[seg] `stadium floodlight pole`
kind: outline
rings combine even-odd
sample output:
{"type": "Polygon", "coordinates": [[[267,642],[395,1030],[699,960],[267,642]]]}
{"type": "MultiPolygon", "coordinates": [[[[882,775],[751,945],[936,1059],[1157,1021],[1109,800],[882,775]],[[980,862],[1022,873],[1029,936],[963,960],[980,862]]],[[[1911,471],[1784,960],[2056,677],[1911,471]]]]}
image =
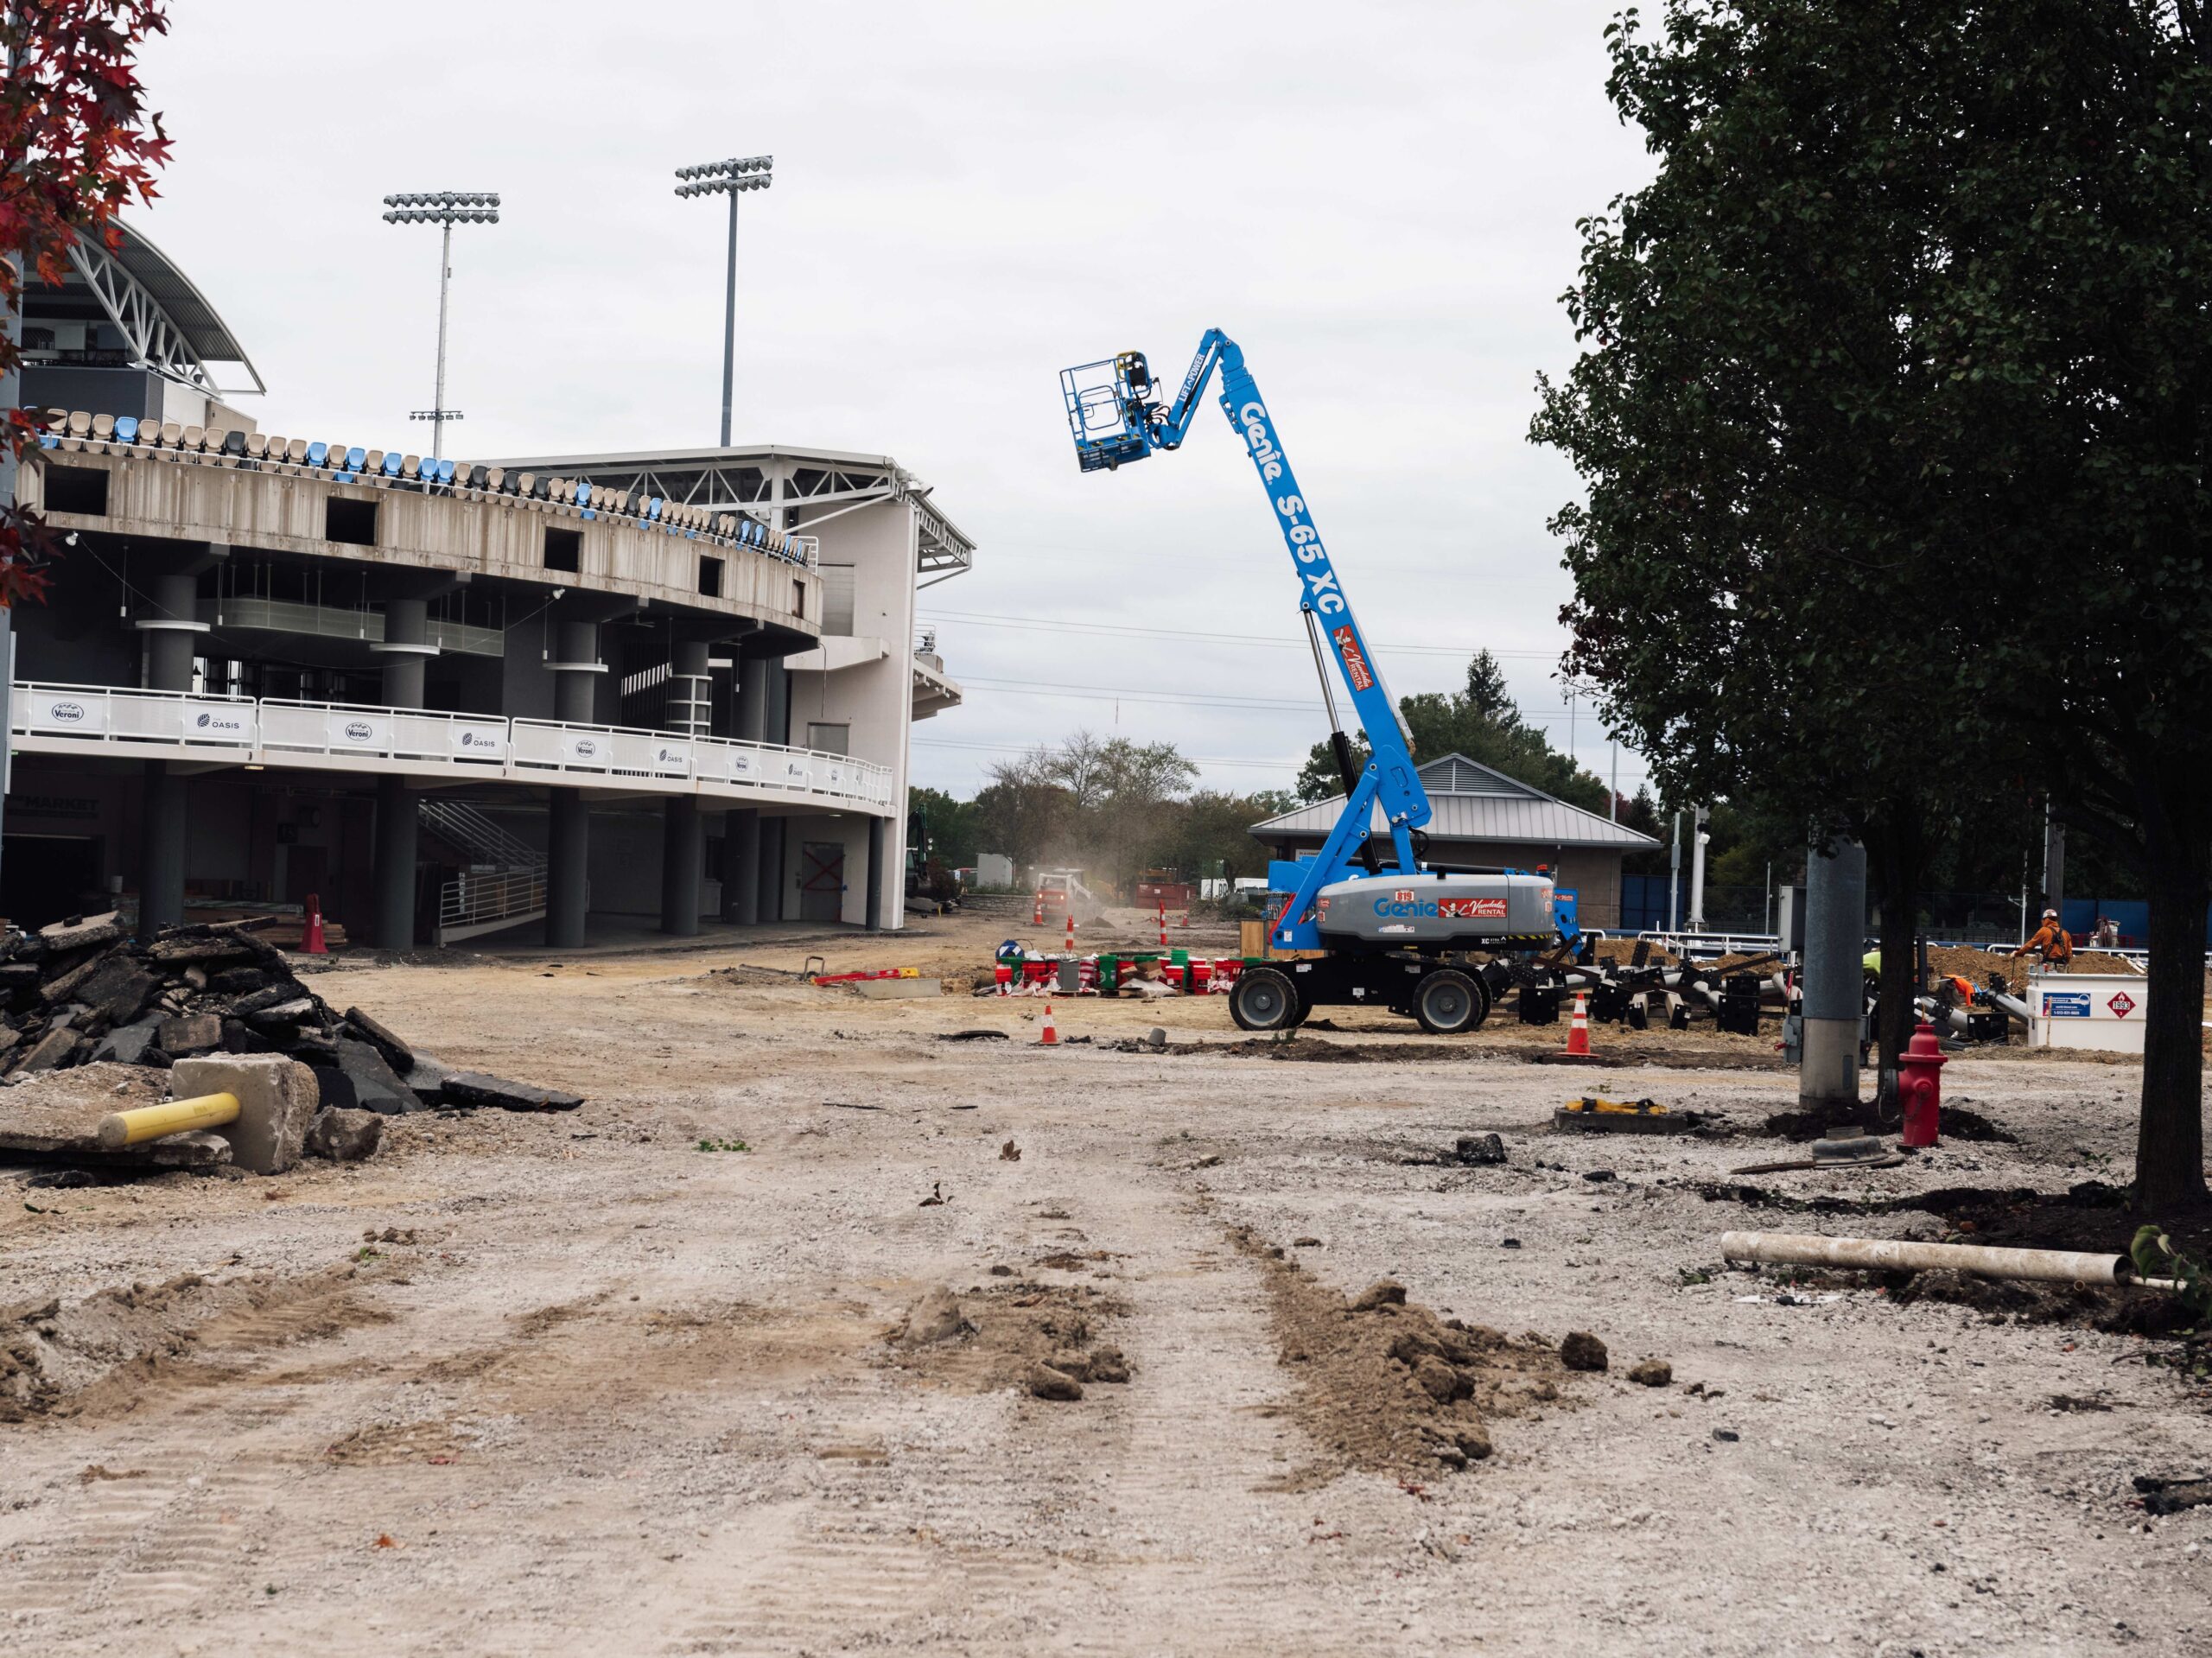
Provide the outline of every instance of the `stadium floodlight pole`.
{"type": "Polygon", "coordinates": [[[732,441],[732,422],[736,259],[739,195],[746,191],[768,189],[772,181],[772,156],[762,156],[733,159],[677,168],[675,175],[681,181],[674,191],[681,199],[720,194],[728,197],[728,257],[725,313],[725,346],[722,379],[720,445],[727,448],[732,441]]]}
{"type": "Polygon", "coordinates": [[[409,418],[433,422],[433,460],[442,460],[442,427],[447,422],[462,419],[461,412],[445,407],[445,385],[452,227],[456,224],[498,224],[500,199],[497,192],[445,192],[399,194],[385,196],[384,220],[392,224],[437,224],[442,231],[435,391],[432,410],[411,411],[409,418]]]}

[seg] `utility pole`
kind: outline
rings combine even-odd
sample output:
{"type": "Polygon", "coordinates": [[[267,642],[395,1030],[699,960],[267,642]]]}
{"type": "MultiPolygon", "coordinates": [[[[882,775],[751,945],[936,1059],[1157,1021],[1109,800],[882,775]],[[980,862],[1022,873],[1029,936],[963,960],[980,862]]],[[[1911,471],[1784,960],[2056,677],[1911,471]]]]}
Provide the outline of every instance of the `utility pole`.
{"type": "Polygon", "coordinates": [[[499,195],[495,192],[448,192],[398,194],[385,197],[385,221],[394,224],[434,223],[442,228],[435,385],[433,409],[410,412],[411,420],[429,420],[433,425],[432,460],[442,461],[442,425],[463,418],[461,411],[447,408],[445,396],[449,285],[451,272],[451,232],[454,224],[499,223],[499,195]]]}
{"type": "Polygon", "coordinates": [[[1618,823],[1618,738],[1613,738],[1611,744],[1611,781],[1609,788],[1609,821],[1618,823]]]}
{"type": "Polygon", "coordinates": [[[1681,813],[1679,808],[1673,813],[1669,914],[1669,931],[1679,932],[1681,929],[1681,911],[1680,898],[1681,850],[1681,813]]]}
{"type": "Polygon", "coordinates": [[[758,156],[677,168],[676,176],[683,181],[674,192],[681,198],[725,194],[728,200],[725,315],[725,345],[722,371],[720,446],[726,448],[731,445],[734,392],[734,345],[739,196],[746,191],[767,189],[772,183],[772,156],[758,156]]]}
{"type": "Polygon", "coordinates": [[[1710,838],[1707,825],[1709,820],[1709,807],[1699,806],[1694,810],[1690,912],[1687,926],[1691,932],[1703,932],[1707,927],[1704,911],[1706,864],[1706,848],[1710,838]]]}
{"type": "Polygon", "coordinates": [[[2043,881],[2045,905],[2059,912],[2060,924],[2063,926],[2065,872],[2065,829],[2047,799],[2046,807],[2043,881]]]}

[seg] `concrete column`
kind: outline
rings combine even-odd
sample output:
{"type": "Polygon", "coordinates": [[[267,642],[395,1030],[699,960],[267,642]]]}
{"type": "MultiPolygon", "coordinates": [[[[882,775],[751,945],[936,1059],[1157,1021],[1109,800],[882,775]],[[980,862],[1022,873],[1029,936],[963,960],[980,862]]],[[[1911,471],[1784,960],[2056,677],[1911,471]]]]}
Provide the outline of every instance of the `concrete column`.
{"type": "Polygon", "coordinates": [[[788,818],[762,816],[760,823],[758,898],[758,918],[764,923],[784,920],[782,881],[788,818]]]}
{"type": "Polygon", "coordinates": [[[757,809],[737,809],[726,813],[721,895],[721,919],[739,925],[757,924],[760,915],[760,873],[762,819],[757,809]]]}
{"type": "Polygon", "coordinates": [[[386,707],[415,708],[423,706],[427,659],[433,651],[427,643],[427,601],[416,598],[389,600],[385,611],[385,649],[378,652],[382,659],[382,697],[386,707]]]}
{"type": "Polygon", "coordinates": [[[599,629],[595,623],[562,622],[558,629],[554,668],[556,677],[554,718],[565,723],[595,724],[596,685],[601,671],[598,667],[599,629]]]}
{"type": "Polygon", "coordinates": [[[184,692],[191,690],[192,666],[200,638],[196,620],[196,578],[189,575],[166,575],[156,577],[151,586],[151,613],[141,619],[152,625],[141,628],[147,670],[146,681],[149,689],[184,692]]]}
{"type": "Polygon", "coordinates": [[[865,924],[871,932],[882,930],[885,872],[883,863],[887,839],[885,819],[871,816],[868,820],[865,916],[865,924]]]}
{"type": "Polygon", "coordinates": [[[736,736],[742,740],[758,742],[765,740],[768,672],[780,664],[771,659],[746,655],[741,657],[737,680],[736,736]]]}
{"type": "Polygon", "coordinates": [[[397,950],[411,950],[415,945],[416,892],[418,851],[418,793],[402,776],[386,775],[378,778],[372,860],[373,907],[372,940],[378,948],[397,950]]]}
{"type": "Polygon", "coordinates": [[[150,760],[144,763],[139,875],[140,909],[138,937],[148,940],[161,928],[182,923],[188,824],[185,778],[171,772],[165,761],[150,760]]]}
{"type": "Polygon", "coordinates": [[[770,743],[788,746],[791,744],[791,676],[779,659],[767,663],[764,740],[770,743]]]}
{"type": "MultiPolygon", "coordinates": [[[[761,873],[762,822],[757,809],[739,809],[728,812],[724,845],[722,919],[736,924],[754,924],[761,918],[761,873]]],[[[765,741],[768,672],[775,664],[770,659],[741,653],[736,677],[735,736],[742,741],[765,741]]]]}
{"type": "Polygon", "coordinates": [[[549,948],[572,949],[584,945],[588,888],[588,810],[582,791],[575,788],[556,787],[550,791],[549,808],[546,940],[549,948]]]}
{"type": "MultiPolygon", "coordinates": [[[[149,939],[161,928],[182,923],[188,826],[187,782],[160,759],[144,762],[141,819],[139,937],[149,939]]],[[[199,634],[189,626],[156,626],[140,629],[148,689],[188,693],[199,634]]],[[[143,619],[156,624],[195,622],[196,580],[189,575],[163,575],[152,581],[152,613],[143,619]]]]}
{"type": "Polygon", "coordinates": [[[662,871],[662,931],[676,937],[693,937],[698,935],[703,845],[703,825],[696,796],[672,796],[665,802],[662,871]]]}
{"type": "Polygon", "coordinates": [[[1815,848],[1808,857],[1800,1095],[1802,1107],[1831,1113],[1859,1103],[1858,1055],[1864,1014],[1864,943],[1866,927],[1866,852],[1858,843],[1838,840],[1833,856],[1822,857],[1815,848]]]}

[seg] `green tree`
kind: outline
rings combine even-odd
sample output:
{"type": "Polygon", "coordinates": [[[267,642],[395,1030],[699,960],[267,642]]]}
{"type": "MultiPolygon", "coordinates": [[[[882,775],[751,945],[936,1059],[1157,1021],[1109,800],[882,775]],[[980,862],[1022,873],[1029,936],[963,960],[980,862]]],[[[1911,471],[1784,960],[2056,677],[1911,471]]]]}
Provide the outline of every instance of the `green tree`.
{"type": "Polygon", "coordinates": [[[2202,445],[2212,427],[2212,156],[2201,8],[2138,0],[1670,0],[1656,35],[1628,13],[1610,29],[1612,98],[1659,160],[1655,182],[1584,224],[1584,262],[1567,302],[1587,351],[1561,385],[1546,385],[1533,435],[1573,458],[1588,492],[1556,519],[1576,582],[1569,669],[1598,682],[1614,723],[1642,747],[1671,798],[1721,799],[1866,842],[1882,907],[1885,1053],[1903,1028],[1914,899],[1935,848],[2045,786],[2140,849],[2156,918],[2138,1170],[2139,1197],[2154,1206],[2202,1195],[2199,1015],[2212,761],[2212,602],[2202,445]]]}
{"type": "Polygon", "coordinates": [[[1069,794],[1053,778],[1050,754],[1042,748],[1011,760],[993,761],[988,769],[992,779],[973,801],[980,849],[1002,852],[1014,862],[1017,881],[1026,878],[1027,870],[1054,848],[1071,814],[1069,794]]]}
{"type": "MultiPolygon", "coordinates": [[[[1464,689],[1448,694],[1424,693],[1400,699],[1400,710],[1412,734],[1414,759],[1421,764],[1456,753],[1585,809],[1604,813],[1608,801],[1607,786],[1550,746],[1541,728],[1526,723],[1509,692],[1496,658],[1487,650],[1478,651],[1470,661],[1464,689]]],[[[1312,802],[1344,792],[1331,743],[1315,743],[1295,785],[1300,797],[1312,802]]],[[[1352,742],[1355,764],[1363,765],[1369,751],[1363,729],[1352,742]]]]}
{"type": "Polygon", "coordinates": [[[972,865],[979,850],[980,816],[974,803],[962,803],[943,791],[915,786],[908,791],[909,846],[921,850],[930,861],[952,869],[972,865]]]}

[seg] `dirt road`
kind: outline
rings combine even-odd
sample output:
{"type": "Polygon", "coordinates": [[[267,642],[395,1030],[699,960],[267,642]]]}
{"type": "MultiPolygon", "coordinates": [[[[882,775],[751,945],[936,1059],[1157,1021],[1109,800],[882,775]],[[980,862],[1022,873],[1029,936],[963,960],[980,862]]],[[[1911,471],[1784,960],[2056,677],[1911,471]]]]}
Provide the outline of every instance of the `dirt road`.
{"type": "MultiPolygon", "coordinates": [[[[79,1331],[81,1365],[29,1419],[0,1428],[0,1617],[20,1651],[149,1653],[1776,1654],[2202,1653],[2212,1639],[2205,1557],[2212,1508],[2146,1521],[2130,1477],[2212,1472],[2212,1399],[2081,1320],[2019,1324],[1970,1306],[1719,1270],[1718,1234],[1733,1225],[1940,1236],[1946,1205],[1839,1217],[1747,1206],[1724,1172],[1788,1153],[1758,1128],[1795,1091],[1753,1045],[1618,1071],[1539,1069],[1517,1052],[1559,1033],[1484,1032],[1460,1058],[1336,1063],[1035,1045],[1035,1003],[961,998],[880,1003],[721,968],[793,966],[819,943],[791,937],[704,951],[355,969],[321,983],[450,1061],[577,1088],[590,1102],[568,1115],[435,1115],[397,1119],[380,1159],[264,1180],[177,1175],[86,1190],[4,1185],[0,1300],[79,1331]],[[1318,1386],[1283,1312],[1287,1276],[1351,1293],[1388,1275],[1440,1314],[1512,1335],[1595,1331],[1612,1368],[1509,1392],[1490,1428],[1496,1452],[1462,1471],[1355,1468],[1316,1424],[1376,1407],[1318,1386]],[[1599,1087],[1718,1114],[1735,1138],[1554,1138],[1544,1127],[1560,1097],[1599,1087]],[[1011,1385],[1039,1353],[1117,1346],[1132,1374],[1058,1403],[1011,1385]],[[887,1340],[925,1290],[950,1284],[976,1331],[930,1348],[887,1340]],[[1504,1166],[1440,1162],[1459,1137],[1496,1131],[1504,1166]],[[1638,1387],[1624,1372],[1645,1356],[1672,1362],[1670,1386],[1638,1387]]],[[[1945,1085],[2018,1141],[1955,1142],[1901,1170],[1760,1177],[1783,1198],[2067,1187],[2125,1168],[2133,1078],[2106,1065],[1962,1059],[1945,1085]]],[[[1217,1001],[1056,1004],[1064,1035],[1230,1040],[1217,1001]]],[[[976,970],[982,923],[832,956],[976,970]]],[[[1378,1019],[1362,1051],[1429,1045],[1378,1019]]]]}

